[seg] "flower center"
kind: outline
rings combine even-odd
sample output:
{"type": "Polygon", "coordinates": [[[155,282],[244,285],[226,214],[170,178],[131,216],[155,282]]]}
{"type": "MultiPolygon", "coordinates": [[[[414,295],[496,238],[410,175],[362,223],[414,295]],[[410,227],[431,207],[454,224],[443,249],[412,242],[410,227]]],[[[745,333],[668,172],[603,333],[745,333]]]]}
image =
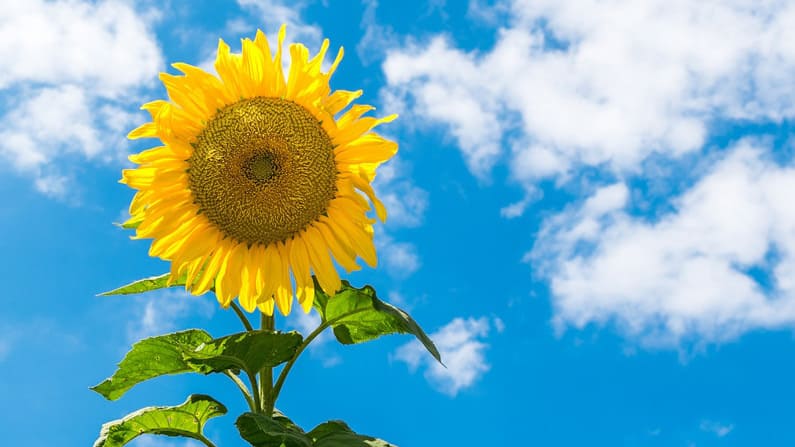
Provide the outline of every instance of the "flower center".
{"type": "Polygon", "coordinates": [[[193,144],[194,152],[188,160],[189,187],[201,212],[226,235],[242,242],[265,245],[287,239],[324,214],[329,203],[336,193],[335,183],[337,174],[332,142],[315,116],[301,106],[291,101],[275,98],[256,97],[241,100],[222,109],[208,122],[193,144]]]}
{"type": "Polygon", "coordinates": [[[244,162],[243,169],[244,175],[250,180],[256,183],[263,183],[270,179],[274,174],[276,168],[272,156],[266,152],[256,154],[244,162]]]}

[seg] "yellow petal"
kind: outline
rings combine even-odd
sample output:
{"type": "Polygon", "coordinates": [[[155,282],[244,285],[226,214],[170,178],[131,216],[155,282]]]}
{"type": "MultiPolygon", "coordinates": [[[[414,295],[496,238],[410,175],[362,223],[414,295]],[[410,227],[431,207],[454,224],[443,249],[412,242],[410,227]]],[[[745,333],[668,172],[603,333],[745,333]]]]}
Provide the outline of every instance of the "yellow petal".
{"type": "Polygon", "coordinates": [[[236,243],[229,251],[226,260],[221,265],[215,280],[217,298],[223,307],[228,307],[231,302],[239,291],[240,283],[240,277],[241,249],[245,249],[245,244],[236,243]]]}
{"type": "Polygon", "coordinates": [[[350,104],[352,102],[363,94],[363,90],[352,91],[342,90],[337,90],[323,100],[323,106],[331,115],[335,115],[350,104]]]}
{"type": "Polygon", "coordinates": [[[206,268],[202,274],[194,289],[199,294],[204,293],[210,289],[214,283],[216,277],[222,265],[225,265],[225,260],[229,253],[229,248],[228,243],[222,242],[217,247],[210,258],[206,268]]]}
{"type": "Polygon", "coordinates": [[[343,246],[327,225],[326,223],[321,221],[314,225],[318,230],[330,248],[334,257],[341,266],[348,272],[356,271],[362,268],[355,262],[356,254],[350,247],[343,246]]]}
{"type": "Polygon", "coordinates": [[[289,257],[292,270],[296,283],[296,292],[297,298],[304,311],[307,312],[311,308],[314,295],[314,285],[311,276],[307,251],[304,243],[302,237],[296,237],[289,242],[289,257]]]}
{"type": "Polygon", "coordinates": [[[302,238],[303,238],[307,248],[312,267],[321,286],[326,293],[332,294],[341,288],[341,284],[339,276],[330,259],[328,250],[318,230],[310,226],[304,230],[302,238]]]}
{"type": "Polygon", "coordinates": [[[347,176],[354,186],[366,194],[375,207],[376,214],[381,221],[385,222],[387,216],[387,212],[385,207],[381,201],[377,197],[369,182],[356,174],[347,176]]]}
{"type": "Polygon", "coordinates": [[[331,228],[335,230],[335,234],[344,233],[356,251],[368,265],[374,268],[377,264],[377,258],[374,245],[372,239],[361,224],[357,224],[350,220],[348,215],[344,212],[342,212],[333,207],[334,201],[329,206],[327,213],[328,213],[331,222],[335,225],[331,228]]]}
{"type": "Polygon", "coordinates": [[[277,244],[280,260],[282,264],[281,274],[279,278],[276,293],[276,303],[281,313],[286,316],[290,313],[293,296],[293,290],[288,267],[289,263],[289,253],[283,243],[279,242],[277,244]]]}

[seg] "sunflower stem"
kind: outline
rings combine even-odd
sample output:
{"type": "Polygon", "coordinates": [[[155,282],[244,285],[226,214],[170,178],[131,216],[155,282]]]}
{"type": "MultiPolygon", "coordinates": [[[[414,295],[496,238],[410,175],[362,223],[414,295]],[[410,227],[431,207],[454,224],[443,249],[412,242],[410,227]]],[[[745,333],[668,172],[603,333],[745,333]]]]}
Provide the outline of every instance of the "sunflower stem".
{"type": "Polygon", "coordinates": [[[256,412],[258,407],[256,406],[251,394],[246,386],[241,379],[230,370],[225,370],[223,373],[233,381],[237,386],[243,395],[249,407],[252,412],[256,412]]]}
{"type": "MultiPolygon", "coordinates": [[[[261,412],[265,414],[266,416],[271,417],[273,412],[275,401],[272,391],[273,391],[273,367],[265,367],[260,372],[260,387],[259,392],[260,396],[261,412]]],[[[261,314],[261,330],[274,331],[275,326],[274,317],[273,315],[266,315],[263,311],[261,314]]]]}
{"type": "Polygon", "coordinates": [[[342,314],[335,318],[321,323],[317,328],[306,337],[301,345],[299,346],[294,355],[287,363],[281,371],[273,388],[272,394],[272,398],[274,402],[277,400],[287,376],[295,363],[304,350],[308,347],[311,342],[322,333],[325,329],[342,320],[358,313],[366,311],[368,309],[358,309],[342,314]]]}
{"type": "Polygon", "coordinates": [[[208,447],[216,447],[216,445],[210,440],[208,438],[201,434],[197,434],[196,436],[192,436],[193,438],[198,440],[204,444],[208,447]]]}
{"type": "Polygon", "coordinates": [[[251,324],[245,314],[239,306],[233,301],[230,305],[239,318],[247,331],[252,331],[254,330],[251,324]]]}
{"type": "Polygon", "coordinates": [[[295,362],[301,354],[315,338],[321,334],[329,325],[327,323],[323,323],[306,337],[301,345],[299,346],[294,355],[285,366],[280,373],[273,389],[273,397],[274,401],[277,399],[286,378],[295,362]]]}
{"type": "Polygon", "coordinates": [[[258,391],[258,386],[257,377],[255,373],[246,372],[251,386],[254,404],[254,411],[259,412],[262,407],[260,394],[258,391]]]}

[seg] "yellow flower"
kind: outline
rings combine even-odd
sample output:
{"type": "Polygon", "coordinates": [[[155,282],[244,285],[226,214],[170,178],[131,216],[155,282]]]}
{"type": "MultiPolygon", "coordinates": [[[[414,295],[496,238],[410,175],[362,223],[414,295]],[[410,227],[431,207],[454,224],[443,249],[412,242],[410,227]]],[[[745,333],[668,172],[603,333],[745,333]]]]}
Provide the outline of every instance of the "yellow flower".
{"type": "Polygon", "coordinates": [[[129,157],[138,167],[123,171],[122,182],[138,191],[130,204],[131,224],[137,224],[136,237],[153,239],[149,254],[171,262],[171,281],[186,275],[188,291],[200,295],[213,288],[221,305],[227,307],[235,297],[249,313],[256,308],[272,316],[275,303],[283,314],[289,314],[294,294],[307,313],[314,298],[313,272],[324,291],[332,293],[342,286],[334,261],[348,272],[358,269],[357,257],[374,267],[377,261],[373,240],[373,219],[367,216],[372,204],[376,214],[383,222],[387,213],[371,188],[377,166],[396,154],[397,144],[371,131],[376,125],[394,120],[395,114],[384,118],[362,117],[374,107],[356,104],[344,111],[363,91],[330,91],[329,80],[343,56],[342,47],[327,73],[321,67],[329,42],[325,39],[318,54],[311,58],[305,45],[290,44],[291,64],[286,78],[281,64],[285,26],[280,27],[275,55],[271,54],[266,36],[259,30],[254,40],[242,39],[242,54],[232,54],[228,45],[220,40],[215,65],[218,77],[185,63],[172,64],[182,75],[160,74],[171,101],[158,100],[143,105],[153,119],[130,133],[129,138],[160,138],[162,145],[129,157]]]}

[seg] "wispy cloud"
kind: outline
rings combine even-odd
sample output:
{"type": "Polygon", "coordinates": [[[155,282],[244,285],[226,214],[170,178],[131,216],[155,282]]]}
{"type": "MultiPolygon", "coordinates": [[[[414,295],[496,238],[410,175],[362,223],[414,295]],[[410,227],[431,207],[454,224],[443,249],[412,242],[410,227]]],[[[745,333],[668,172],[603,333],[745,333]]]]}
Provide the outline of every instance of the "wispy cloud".
{"type": "MultiPolygon", "coordinates": [[[[335,340],[331,329],[327,329],[317,336],[309,346],[309,351],[312,356],[320,361],[324,367],[330,367],[335,366],[341,363],[342,359],[333,349],[329,348],[329,342],[335,340]]],[[[288,315],[286,322],[288,327],[299,332],[306,337],[321,325],[321,319],[317,312],[313,309],[309,313],[305,313],[301,310],[296,309],[288,315]]]]}
{"type": "MultiPolygon", "coordinates": [[[[319,26],[307,23],[302,16],[303,10],[307,7],[309,2],[302,0],[287,1],[283,0],[238,0],[238,4],[244,9],[249,11],[256,17],[257,27],[265,26],[267,33],[274,35],[283,23],[287,25],[287,42],[302,42],[311,48],[318,47],[322,39],[322,31],[319,26]]],[[[238,22],[237,27],[242,28],[238,22]]]]}
{"type": "Polygon", "coordinates": [[[707,420],[703,420],[700,425],[700,428],[702,431],[709,432],[714,434],[720,438],[724,437],[730,433],[734,428],[734,424],[723,424],[718,422],[707,420]]]}
{"type": "Polygon", "coordinates": [[[422,224],[428,204],[428,193],[413,183],[411,175],[411,166],[400,158],[396,157],[381,167],[375,180],[373,186],[378,196],[387,208],[388,214],[387,222],[383,227],[383,231],[377,233],[375,241],[381,263],[393,278],[404,279],[416,272],[421,266],[421,260],[416,244],[396,240],[393,235],[398,229],[418,227],[422,224]]]}
{"type": "Polygon", "coordinates": [[[171,288],[146,294],[137,298],[133,302],[133,315],[127,327],[128,342],[134,342],[143,338],[159,335],[179,329],[178,324],[188,317],[199,316],[205,318],[209,318],[214,314],[217,304],[213,298],[206,296],[194,296],[189,294],[182,289],[176,288],[171,288]]]}
{"type": "Polygon", "coordinates": [[[356,48],[358,57],[364,65],[368,65],[377,60],[383,58],[387,49],[396,46],[399,41],[397,36],[391,26],[382,24],[378,20],[377,16],[378,0],[361,0],[364,7],[360,27],[365,31],[356,48]]]}
{"type": "Polygon", "coordinates": [[[379,261],[389,275],[395,278],[404,279],[410,276],[420,268],[421,264],[420,258],[415,245],[409,242],[397,242],[388,234],[383,232],[376,235],[376,246],[379,253],[379,261]]]}
{"type": "Polygon", "coordinates": [[[446,367],[439,364],[425,349],[418,341],[414,340],[398,348],[394,353],[392,358],[407,364],[411,370],[415,371],[421,367],[425,369],[424,375],[435,389],[454,398],[462,390],[473,386],[491,367],[486,358],[485,352],[489,346],[485,341],[490,332],[490,322],[487,317],[476,318],[456,318],[442,328],[430,335],[440,352],[446,367]]]}

